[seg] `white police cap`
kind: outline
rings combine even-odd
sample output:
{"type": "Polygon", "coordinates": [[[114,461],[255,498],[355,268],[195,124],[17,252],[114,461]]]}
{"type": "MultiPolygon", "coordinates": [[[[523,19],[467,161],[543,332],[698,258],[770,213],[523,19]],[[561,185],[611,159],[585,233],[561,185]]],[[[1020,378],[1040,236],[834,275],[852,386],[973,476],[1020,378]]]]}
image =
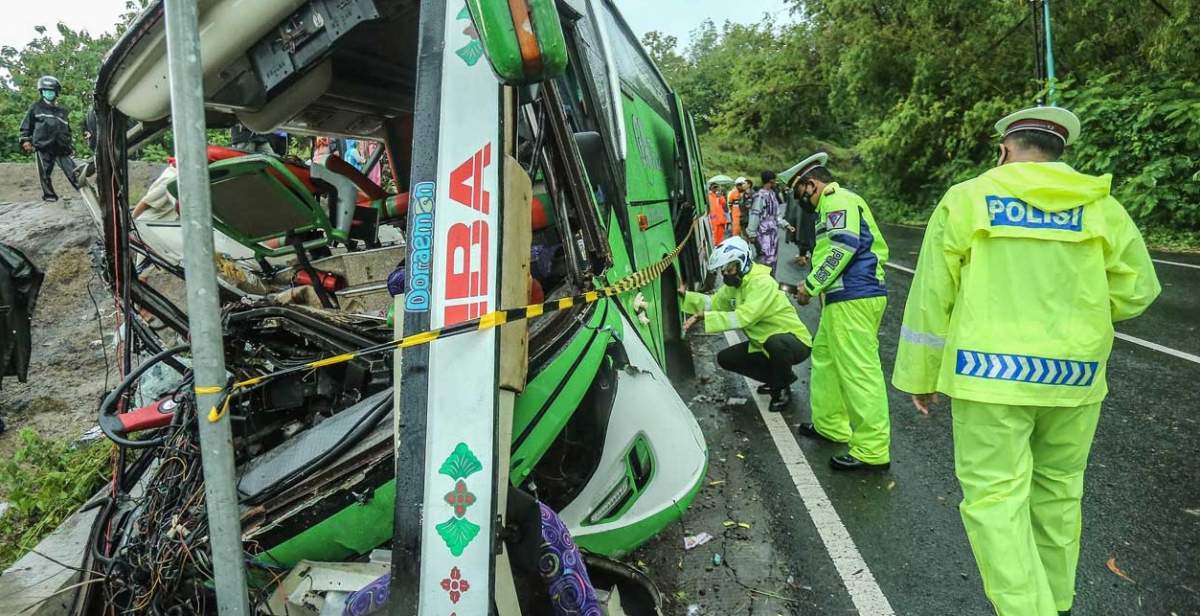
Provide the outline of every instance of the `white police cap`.
{"type": "Polygon", "coordinates": [[[1079,118],[1069,110],[1063,108],[1051,106],[1040,106],[1026,109],[1010,114],[996,123],[995,128],[1003,138],[1013,133],[1026,130],[1038,131],[1052,134],[1062,139],[1065,145],[1070,145],[1080,133],[1081,125],[1079,118]]]}
{"type": "Polygon", "coordinates": [[[792,188],[795,184],[807,174],[818,167],[826,166],[829,156],[826,152],[819,152],[807,158],[785,171],[779,174],[779,180],[792,188]]]}

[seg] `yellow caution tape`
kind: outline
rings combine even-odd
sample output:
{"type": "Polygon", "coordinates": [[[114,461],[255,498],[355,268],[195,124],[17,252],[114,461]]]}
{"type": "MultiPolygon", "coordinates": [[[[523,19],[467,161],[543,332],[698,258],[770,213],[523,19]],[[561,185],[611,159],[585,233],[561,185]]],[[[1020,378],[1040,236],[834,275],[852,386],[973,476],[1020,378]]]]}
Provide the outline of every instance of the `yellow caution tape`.
{"type": "MultiPolygon", "coordinates": [[[[362,356],[428,344],[437,340],[473,332],[485,331],[504,324],[528,320],[571,308],[596,302],[601,298],[606,298],[641,288],[658,279],[667,270],[691,237],[702,218],[697,218],[682,241],[660,261],[621,279],[612,285],[573,296],[517,308],[493,311],[475,319],[465,321],[446,327],[407,335],[402,338],[352,352],[336,355],[234,383],[225,397],[220,410],[215,406],[209,410],[208,421],[217,422],[228,412],[233,391],[257,385],[277,377],[345,363],[362,356]]],[[[198,387],[194,390],[199,394],[219,393],[224,388],[198,387]]]]}
{"type": "Polygon", "coordinates": [[[230,406],[232,395],[226,395],[221,405],[220,410],[215,406],[211,407],[208,416],[209,423],[214,423],[218,421],[227,414],[230,406]]]}

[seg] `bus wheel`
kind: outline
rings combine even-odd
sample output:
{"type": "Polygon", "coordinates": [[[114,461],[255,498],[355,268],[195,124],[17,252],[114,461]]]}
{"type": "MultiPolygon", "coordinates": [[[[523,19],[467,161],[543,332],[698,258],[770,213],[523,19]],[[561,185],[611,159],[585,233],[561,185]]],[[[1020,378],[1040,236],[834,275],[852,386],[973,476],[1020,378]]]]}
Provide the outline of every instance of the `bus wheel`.
{"type": "Polygon", "coordinates": [[[662,280],[660,289],[662,301],[663,335],[667,375],[672,380],[691,378],[695,375],[695,367],[688,343],[683,336],[682,325],[683,315],[680,310],[676,281],[674,275],[665,275],[662,280]]]}

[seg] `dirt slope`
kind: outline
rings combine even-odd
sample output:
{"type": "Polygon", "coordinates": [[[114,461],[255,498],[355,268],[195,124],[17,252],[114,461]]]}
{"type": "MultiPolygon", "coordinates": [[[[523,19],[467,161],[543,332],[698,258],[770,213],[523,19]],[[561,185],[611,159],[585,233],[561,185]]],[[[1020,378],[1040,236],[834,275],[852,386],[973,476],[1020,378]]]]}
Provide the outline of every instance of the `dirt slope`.
{"type": "MultiPolygon", "coordinates": [[[[14,378],[5,379],[0,395],[0,412],[9,430],[0,436],[0,456],[4,456],[15,446],[15,433],[27,426],[46,436],[74,439],[93,425],[100,396],[116,377],[115,370],[106,370],[106,363],[112,366],[116,332],[113,318],[115,307],[105,285],[93,271],[90,255],[100,236],[81,201],[58,172],[53,179],[62,201],[43,204],[34,166],[26,163],[0,163],[0,240],[21,250],[47,275],[33,317],[33,349],[28,383],[20,383],[14,378]]],[[[159,166],[134,162],[130,167],[132,192],[139,196],[158,171],[159,166]]]]}

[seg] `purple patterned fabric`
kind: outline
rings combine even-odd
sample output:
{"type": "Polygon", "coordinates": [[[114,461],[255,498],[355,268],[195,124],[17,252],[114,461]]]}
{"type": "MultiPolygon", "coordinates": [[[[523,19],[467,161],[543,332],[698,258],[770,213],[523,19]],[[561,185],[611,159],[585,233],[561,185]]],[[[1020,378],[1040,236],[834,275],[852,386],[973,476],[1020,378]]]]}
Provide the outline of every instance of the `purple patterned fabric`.
{"type": "Polygon", "coordinates": [[[594,590],[581,555],[568,530],[553,510],[540,502],[542,543],[538,569],[548,587],[555,616],[581,615],[586,616],[602,616],[594,590]]]}
{"type": "MultiPolygon", "coordinates": [[[[603,616],[583,559],[568,530],[553,510],[539,502],[542,543],[537,568],[548,589],[555,616],[603,616]]],[[[385,609],[389,595],[390,573],[377,579],[348,597],[342,615],[347,616],[365,616],[380,612],[385,609]]]]}
{"type": "Polygon", "coordinates": [[[387,288],[390,295],[394,297],[405,293],[406,287],[406,272],[405,267],[401,265],[396,268],[389,276],[387,280],[387,288]]]}
{"type": "Polygon", "coordinates": [[[364,616],[384,610],[389,596],[390,574],[385,574],[361,589],[352,593],[347,599],[342,614],[346,616],[364,616]]]}
{"type": "Polygon", "coordinates": [[[758,250],[757,261],[771,267],[776,263],[778,256],[779,237],[778,232],[778,221],[781,205],[775,192],[767,188],[760,188],[755,198],[761,200],[762,209],[759,215],[757,233],[755,240],[758,250]]]}

